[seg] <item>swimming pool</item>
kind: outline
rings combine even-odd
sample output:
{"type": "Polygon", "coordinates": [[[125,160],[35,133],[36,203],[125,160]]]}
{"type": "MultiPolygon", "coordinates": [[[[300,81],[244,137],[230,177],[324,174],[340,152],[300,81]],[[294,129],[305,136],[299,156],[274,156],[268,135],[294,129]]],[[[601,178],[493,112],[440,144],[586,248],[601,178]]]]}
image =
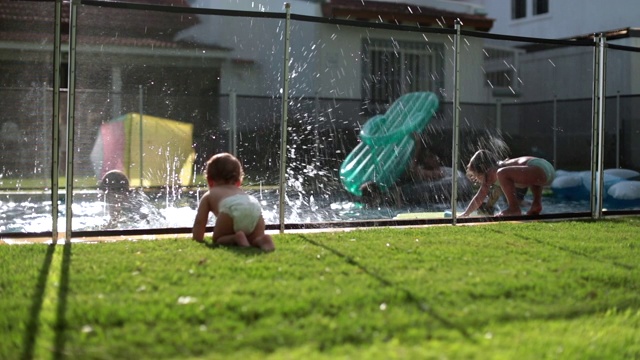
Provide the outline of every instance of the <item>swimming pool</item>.
{"type": "MultiPolygon", "coordinates": [[[[109,227],[109,214],[102,193],[95,191],[74,193],[72,231],[88,231],[142,229],[190,228],[193,224],[199,197],[204,193],[204,189],[193,189],[184,192],[148,191],[133,206],[129,217],[115,227],[109,227]]],[[[285,216],[285,224],[322,224],[327,227],[335,226],[370,220],[392,220],[400,214],[413,213],[440,212],[451,209],[449,203],[436,203],[395,207],[367,207],[343,192],[331,192],[320,194],[310,194],[303,192],[289,192],[286,197],[285,216]]],[[[39,233],[51,230],[51,202],[47,194],[22,194],[18,196],[5,193],[0,197],[0,233],[39,233]]],[[[586,201],[572,201],[562,200],[546,195],[543,199],[543,214],[552,214],[560,217],[564,214],[590,213],[590,204],[586,201]]],[[[263,206],[265,220],[268,225],[279,225],[279,199],[277,190],[251,190],[247,192],[257,197],[263,206]]],[[[65,215],[64,197],[62,197],[58,227],[64,232],[65,222],[65,215]]],[[[461,213],[467,202],[458,204],[457,211],[461,213]]],[[[496,204],[502,210],[506,205],[503,199],[496,204]]],[[[215,219],[212,215],[208,224],[213,226],[215,219]]],[[[529,193],[524,200],[532,200],[529,193]]],[[[638,209],[624,209],[633,211],[638,209]]]]}

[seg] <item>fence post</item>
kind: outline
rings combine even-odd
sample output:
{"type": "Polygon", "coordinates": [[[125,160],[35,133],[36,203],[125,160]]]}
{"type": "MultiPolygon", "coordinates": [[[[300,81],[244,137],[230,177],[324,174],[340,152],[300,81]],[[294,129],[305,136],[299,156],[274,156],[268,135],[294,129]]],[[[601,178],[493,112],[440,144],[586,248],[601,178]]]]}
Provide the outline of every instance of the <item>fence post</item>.
{"type": "Polygon", "coordinates": [[[558,132],[557,119],[557,95],[554,95],[553,104],[553,165],[556,169],[558,165],[557,158],[557,136],[558,132]]]}
{"type": "Polygon", "coordinates": [[[604,114],[605,78],[605,40],[604,35],[600,34],[594,38],[596,44],[594,54],[594,84],[592,125],[591,184],[591,194],[590,198],[591,210],[592,219],[599,219],[602,217],[603,197],[603,188],[604,174],[603,169],[604,143],[604,114]]]}
{"type": "Polygon", "coordinates": [[[66,172],[66,193],[65,197],[66,213],[66,227],[65,238],[66,242],[70,242],[72,233],[72,221],[73,215],[72,211],[73,195],[73,177],[74,139],[75,117],[75,85],[76,57],[77,25],[77,10],[80,0],[71,0],[71,7],[69,19],[70,28],[69,39],[68,72],[68,87],[67,110],[67,150],[66,155],[67,159],[66,172]]]}
{"type": "Polygon", "coordinates": [[[621,164],[620,163],[620,150],[621,130],[621,126],[620,103],[620,92],[618,89],[616,96],[616,168],[620,168],[621,164]]]}
{"type": "Polygon", "coordinates": [[[52,129],[52,158],[51,179],[52,183],[51,192],[52,208],[51,212],[52,218],[52,242],[56,243],[59,237],[58,235],[59,191],[59,123],[60,97],[60,89],[61,81],[60,76],[61,54],[61,6],[62,0],[56,0],[55,7],[54,44],[53,65],[54,69],[53,84],[53,98],[52,129]]]}
{"type": "Polygon", "coordinates": [[[229,152],[235,156],[237,156],[237,94],[235,89],[231,89],[229,95],[229,152]]]}
{"type": "Polygon", "coordinates": [[[139,169],[140,189],[143,189],[143,152],[144,148],[143,143],[143,131],[144,97],[144,90],[142,85],[139,85],[139,169]]]}
{"type": "Polygon", "coordinates": [[[283,79],[282,102],[281,136],[281,150],[280,173],[279,196],[279,215],[280,233],[284,233],[285,213],[286,180],[287,152],[287,120],[288,98],[289,72],[288,66],[290,59],[289,47],[290,29],[290,3],[285,3],[286,17],[285,23],[284,50],[283,79]]]}
{"type": "Polygon", "coordinates": [[[455,19],[455,26],[456,34],[454,38],[454,80],[453,103],[453,121],[452,158],[452,183],[451,202],[452,224],[454,226],[457,222],[457,183],[458,173],[457,169],[459,156],[459,102],[459,90],[460,78],[459,70],[460,42],[460,32],[462,23],[459,19],[455,19]]]}

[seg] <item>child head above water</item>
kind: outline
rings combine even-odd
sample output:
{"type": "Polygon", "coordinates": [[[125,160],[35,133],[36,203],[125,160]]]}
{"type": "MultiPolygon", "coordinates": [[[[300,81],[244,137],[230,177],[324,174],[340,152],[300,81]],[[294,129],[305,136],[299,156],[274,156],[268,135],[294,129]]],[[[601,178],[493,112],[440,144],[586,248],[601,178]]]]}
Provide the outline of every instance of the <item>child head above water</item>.
{"type": "Polygon", "coordinates": [[[104,175],[100,181],[99,186],[102,191],[127,191],[130,187],[128,178],[122,171],[116,170],[111,170],[104,175]]]}
{"type": "Polygon", "coordinates": [[[206,164],[206,175],[211,187],[211,182],[214,182],[219,185],[230,184],[241,184],[244,176],[244,174],[241,163],[236,157],[229,153],[220,153],[211,157],[206,164]]]}
{"type": "Polygon", "coordinates": [[[473,155],[468,164],[466,169],[467,175],[472,181],[478,182],[487,172],[493,168],[498,167],[500,162],[499,158],[493,152],[486,150],[479,150],[473,155]]]}

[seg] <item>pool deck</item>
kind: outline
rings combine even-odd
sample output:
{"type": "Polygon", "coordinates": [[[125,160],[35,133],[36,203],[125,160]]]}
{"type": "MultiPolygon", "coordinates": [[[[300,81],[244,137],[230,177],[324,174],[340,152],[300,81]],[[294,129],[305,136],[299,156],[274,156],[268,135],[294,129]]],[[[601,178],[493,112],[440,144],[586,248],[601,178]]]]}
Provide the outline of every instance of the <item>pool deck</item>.
{"type": "MultiPolygon", "coordinates": [[[[182,239],[192,241],[192,235],[185,233],[179,233],[177,234],[130,235],[74,237],[70,238],[72,243],[100,243],[120,241],[148,241],[168,239],[182,239]]],[[[52,244],[52,237],[26,237],[6,235],[0,234],[0,245],[46,244],[52,244]]],[[[341,232],[346,232],[358,230],[367,230],[381,228],[378,226],[369,227],[365,226],[357,226],[355,227],[335,227],[304,229],[289,229],[284,232],[285,234],[306,233],[341,232]]],[[[426,224],[418,225],[414,224],[408,225],[394,225],[393,228],[415,228],[439,226],[453,226],[450,222],[443,224],[426,224]]],[[[458,226],[465,226],[474,225],[489,224],[493,222],[479,221],[455,225],[458,226]]],[[[65,237],[65,233],[60,233],[57,244],[62,245],[66,243],[65,237]]],[[[280,230],[267,230],[266,233],[272,235],[280,235],[280,230]]],[[[535,220],[514,220],[508,222],[519,223],[535,220]]]]}

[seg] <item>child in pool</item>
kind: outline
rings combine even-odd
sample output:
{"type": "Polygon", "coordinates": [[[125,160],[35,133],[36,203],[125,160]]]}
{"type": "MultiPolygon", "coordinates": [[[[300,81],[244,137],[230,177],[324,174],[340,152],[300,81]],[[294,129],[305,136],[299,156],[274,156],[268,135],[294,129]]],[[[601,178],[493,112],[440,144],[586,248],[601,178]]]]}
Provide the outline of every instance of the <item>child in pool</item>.
{"type": "Polygon", "coordinates": [[[105,227],[109,229],[122,228],[129,228],[144,224],[148,226],[155,226],[156,222],[163,223],[165,220],[164,216],[158,211],[143,191],[130,188],[129,180],[124,172],[117,170],[111,170],[104,175],[99,183],[99,188],[102,192],[103,198],[109,214],[109,220],[105,227]]]}
{"type": "Polygon", "coordinates": [[[415,148],[411,162],[404,177],[400,181],[410,182],[413,183],[417,181],[433,181],[441,179],[445,177],[442,167],[443,165],[439,156],[435,153],[435,148],[433,144],[427,144],[425,138],[419,133],[413,133],[415,148]]]}
{"type": "Polygon", "coordinates": [[[118,170],[111,170],[103,176],[99,184],[99,188],[103,192],[106,205],[109,212],[109,221],[106,226],[108,228],[115,228],[121,220],[125,217],[127,213],[132,213],[127,209],[134,209],[130,205],[130,201],[132,192],[130,188],[128,177],[122,172],[118,170]]]}
{"type": "Polygon", "coordinates": [[[422,136],[418,133],[413,133],[415,144],[414,152],[411,160],[407,168],[394,185],[385,190],[373,180],[362,184],[360,188],[362,195],[360,199],[365,205],[370,207],[393,206],[403,206],[403,202],[404,194],[399,190],[402,185],[426,181],[435,181],[444,178],[445,174],[439,157],[434,151],[433,146],[428,146],[422,136]]]}
{"type": "Polygon", "coordinates": [[[554,167],[547,161],[541,158],[526,156],[500,161],[494,153],[486,150],[479,150],[473,155],[467,167],[467,174],[472,181],[479,183],[480,187],[466,209],[459,217],[464,217],[468,216],[480,207],[491,190],[491,187],[497,180],[507,200],[508,207],[496,216],[504,216],[521,215],[520,202],[517,197],[517,189],[530,187],[533,195],[533,200],[527,215],[538,215],[542,210],[542,204],[541,199],[543,186],[547,186],[553,181],[555,174],[554,167]]]}
{"type": "Polygon", "coordinates": [[[247,194],[240,188],[244,174],[239,159],[228,153],[221,153],[213,156],[206,162],[206,175],[209,191],[205,193],[200,201],[193,227],[193,239],[199,242],[203,242],[210,211],[216,216],[216,221],[213,234],[213,243],[223,245],[235,245],[243,247],[255,246],[265,251],[273,251],[275,247],[271,236],[265,234],[265,225],[260,204],[256,198],[247,194]]]}

